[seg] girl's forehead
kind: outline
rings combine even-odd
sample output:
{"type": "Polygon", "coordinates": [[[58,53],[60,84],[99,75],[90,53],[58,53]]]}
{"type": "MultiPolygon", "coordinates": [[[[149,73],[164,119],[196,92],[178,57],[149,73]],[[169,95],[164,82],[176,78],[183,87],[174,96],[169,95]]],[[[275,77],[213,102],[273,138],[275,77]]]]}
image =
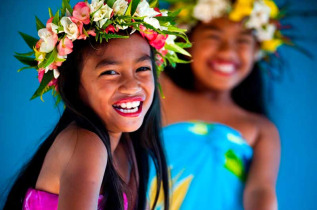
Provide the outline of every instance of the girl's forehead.
{"type": "Polygon", "coordinates": [[[146,55],[151,56],[151,50],[150,46],[146,40],[145,38],[138,34],[133,34],[128,37],[130,38],[122,39],[124,38],[116,39],[112,39],[108,41],[110,42],[105,42],[101,44],[96,47],[92,47],[92,49],[87,53],[87,57],[94,58],[92,59],[98,60],[106,58],[112,58],[118,60],[122,60],[126,59],[130,57],[138,57],[141,55],[146,55]]]}

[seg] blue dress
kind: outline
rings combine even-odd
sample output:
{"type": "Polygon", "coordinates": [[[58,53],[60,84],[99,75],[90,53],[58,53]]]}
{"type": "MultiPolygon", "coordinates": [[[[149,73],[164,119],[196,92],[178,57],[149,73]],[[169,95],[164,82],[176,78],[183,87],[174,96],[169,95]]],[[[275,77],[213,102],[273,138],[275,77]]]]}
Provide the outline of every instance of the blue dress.
{"type": "MultiPolygon", "coordinates": [[[[163,137],[171,179],[171,195],[170,199],[171,203],[171,210],[181,209],[182,210],[199,210],[203,209],[222,210],[238,210],[243,209],[243,193],[246,177],[253,153],[252,149],[242,137],[239,132],[225,125],[216,123],[192,122],[183,122],[170,125],[163,129],[163,137]]],[[[154,165],[152,163],[150,174],[148,196],[151,205],[154,200],[155,193],[157,188],[154,165]]],[[[163,199],[163,195],[160,194],[157,209],[162,209],[163,199]]]]}

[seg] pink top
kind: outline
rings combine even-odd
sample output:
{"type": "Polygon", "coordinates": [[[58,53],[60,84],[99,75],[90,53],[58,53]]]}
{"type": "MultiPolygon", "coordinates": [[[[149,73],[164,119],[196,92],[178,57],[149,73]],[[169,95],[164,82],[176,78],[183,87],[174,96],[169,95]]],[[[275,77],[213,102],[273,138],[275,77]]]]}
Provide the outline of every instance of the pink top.
{"type": "MultiPolygon", "coordinates": [[[[29,188],[26,194],[23,204],[23,210],[57,210],[58,206],[58,195],[44,191],[29,188]]],[[[128,208],[128,202],[126,194],[125,193],[123,194],[124,200],[124,209],[127,210],[128,208]]],[[[103,195],[100,195],[98,199],[98,210],[102,210],[101,204],[102,198],[103,200],[103,195]]]]}

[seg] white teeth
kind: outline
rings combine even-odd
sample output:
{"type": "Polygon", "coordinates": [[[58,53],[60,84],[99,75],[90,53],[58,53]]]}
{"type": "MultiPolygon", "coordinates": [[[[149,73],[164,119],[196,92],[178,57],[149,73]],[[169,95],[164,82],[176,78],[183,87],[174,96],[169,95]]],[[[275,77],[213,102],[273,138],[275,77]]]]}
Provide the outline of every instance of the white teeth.
{"type": "Polygon", "coordinates": [[[132,103],[130,102],[127,103],[127,108],[130,109],[132,107],[132,103]]]}
{"type": "Polygon", "coordinates": [[[140,105],[140,101],[134,101],[133,103],[133,107],[138,107],[140,105]]]}
{"type": "Polygon", "coordinates": [[[115,104],[114,107],[121,109],[119,110],[124,109],[134,109],[139,107],[141,102],[139,101],[133,101],[135,102],[130,102],[118,104],[115,104]]]}
{"type": "Polygon", "coordinates": [[[128,110],[124,109],[119,109],[120,112],[127,113],[134,113],[138,111],[138,107],[131,109],[128,110]]]}
{"type": "Polygon", "coordinates": [[[235,69],[234,65],[230,64],[216,64],[215,67],[216,70],[219,71],[226,73],[232,73],[235,69]]]}

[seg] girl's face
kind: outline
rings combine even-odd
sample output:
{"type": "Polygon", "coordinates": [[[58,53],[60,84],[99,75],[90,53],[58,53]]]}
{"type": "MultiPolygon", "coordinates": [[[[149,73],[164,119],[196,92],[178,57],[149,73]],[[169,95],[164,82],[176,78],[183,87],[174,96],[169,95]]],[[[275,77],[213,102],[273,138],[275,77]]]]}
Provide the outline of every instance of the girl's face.
{"type": "Polygon", "coordinates": [[[217,18],[206,24],[202,23],[194,30],[191,39],[193,46],[191,50],[193,61],[191,65],[193,73],[195,77],[195,84],[198,89],[223,91],[230,90],[239,84],[250,72],[255,61],[255,56],[258,49],[257,43],[251,32],[252,31],[245,30],[241,23],[233,22],[226,18],[217,18]]]}
{"type": "Polygon", "coordinates": [[[80,78],[81,83],[79,91],[83,101],[95,111],[105,124],[109,133],[131,132],[136,130],[140,127],[147,112],[152,102],[155,88],[154,83],[154,70],[152,64],[150,47],[146,40],[139,35],[135,33],[127,39],[112,39],[107,43],[98,48],[98,52],[88,55],[84,58],[82,71],[80,78]]]}

